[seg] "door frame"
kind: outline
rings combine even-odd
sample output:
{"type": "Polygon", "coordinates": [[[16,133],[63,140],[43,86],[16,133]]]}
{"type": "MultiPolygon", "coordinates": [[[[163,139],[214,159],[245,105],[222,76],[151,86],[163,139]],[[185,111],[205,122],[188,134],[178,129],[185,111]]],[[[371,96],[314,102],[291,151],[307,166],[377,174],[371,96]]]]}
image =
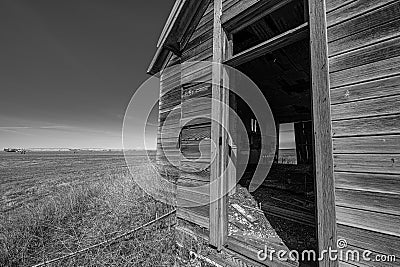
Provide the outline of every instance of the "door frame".
{"type": "MultiPolygon", "coordinates": [[[[316,200],[316,206],[318,249],[318,256],[330,249],[335,250],[337,237],[336,222],[332,143],[330,104],[330,89],[326,13],[326,5],[325,0],[308,0],[308,11],[305,15],[309,20],[307,27],[310,39],[312,110],[313,124],[314,169],[316,200]]],[[[260,17],[260,12],[253,7],[261,4],[262,0],[254,1],[244,10],[224,23],[229,25],[230,32],[226,32],[221,18],[230,16],[222,13],[223,0],[214,0],[213,62],[221,63],[240,62],[240,58],[233,54],[231,33],[235,26],[232,21],[240,22],[237,17],[246,17],[246,22],[254,22],[251,12],[256,16],[260,17]]],[[[221,182],[210,188],[210,195],[214,200],[216,196],[218,200],[210,204],[210,244],[220,250],[227,243],[227,197],[223,195],[226,182],[221,182]]],[[[218,145],[212,148],[212,154],[216,160],[211,163],[211,182],[217,179],[221,173],[221,169],[228,156],[227,152],[229,144],[220,140],[225,140],[224,133],[221,129],[221,124],[229,128],[229,112],[224,111],[224,105],[212,104],[212,116],[211,137],[213,142],[218,145]]],[[[229,74],[224,76],[221,68],[214,66],[212,76],[212,95],[213,99],[229,104],[229,92],[222,87],[229,81],[229,74]]],[[[332,261],[325,259],[319,262],[319,266],[338,266],[338,261],[332,261]]],[[[265,53],[269,49],[276,49],[276,45],[266,43],[261,53],[265,53]]],[[[304,32],[304,24],[302,27],[295,30],[295,36],[300,37],[304,32]]],[[[267,8],[264,13],[274,10],[275,6],[267,8]]],[[[219,181],[233,180],[225,177],[219,181]]],[[[280,5],[286,1],[282,0],[275,5],[280,5]]],[[[282,35],[277,39],[286,37],[282,35]]],[[[242,22],[239,27],[244,27],[242,22]]],[[[283,40],[277,40],[276,44],[283,40]]]]}

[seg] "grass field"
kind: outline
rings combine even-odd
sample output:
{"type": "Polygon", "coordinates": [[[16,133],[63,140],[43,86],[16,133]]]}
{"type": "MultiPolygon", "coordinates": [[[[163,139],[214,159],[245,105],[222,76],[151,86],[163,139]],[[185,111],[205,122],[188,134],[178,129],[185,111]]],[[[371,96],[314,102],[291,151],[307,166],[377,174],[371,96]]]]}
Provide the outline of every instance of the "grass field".
{"type": "MultiPolygon", "coordinates": [[[[122,154],[114,152],[91,152],[74,154],[70,152],[52,153],[41,152],[24,154],[0,153],[0,266],[30,266],[48,260],[59,257],[109,239],[135,228],[171,210],[171,208],[153,199],[137,186],[127,168],[122,154]]],[[[173,227],[167,227],[172,218],[138,232],[131,238],[109,246],[102,246],[79,255],[54,264],[52,266],[173,266],[175,245],[173,227]]],[[[145,153],[138,153],[135,157],[135,175],[142,177],[148,176],[152,168],[148,162],[145,153]]]]}

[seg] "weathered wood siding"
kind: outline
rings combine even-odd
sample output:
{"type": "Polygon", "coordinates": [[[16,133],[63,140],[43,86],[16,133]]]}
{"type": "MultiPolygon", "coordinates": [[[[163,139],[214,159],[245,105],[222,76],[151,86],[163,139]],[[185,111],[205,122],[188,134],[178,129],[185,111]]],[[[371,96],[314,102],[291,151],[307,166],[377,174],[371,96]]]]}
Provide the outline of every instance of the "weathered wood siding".
{"type": "Polygon", "coordinates": [[[181,98],[180,73],[179,69],[171,67],[180,63],[180,59],[174,55],[168,63],[166,69],[161,74],[160,96],[159,105],[159,123],[157,149],[157,163],[163,173],[170,175],[177,175],[178,171],[177,167],[180,163],[180,159],[179,152],[177,148],[179,132],[180,132],[181,108],[181,98]]]}
{"type": "Polygon", "coordinates": [[[199,225],[205,228],[209,228],[209,188],[196,188],[199,186],[208,186],[210,179],[211,145],[211,122],[210,118],[211,108],[211,66],[204,66],[194,63],[196,61],[212,61],[213,31],[213,1],[210,1],[209,5],[188,42],[182,49],[181,63],[185,63],[182,68],[182,85],[181,96],[182,102],[181,121],[180,126],[182,130],[181,135],[181,152],[180,157],[181,167],[181,171],[178,183],[177,200],[179,205],[195,205],[198,207],[188,208],[182,208],[178,207],[178,217],[199,225]],[[199,206],[198,203],[206,203],[208,204],[199,206]],[[179,188],[180,184],[186,188],[179,188]]]}
{"type": "MultiPolygon", "coordinates": [[[[326,0],[327,15],[329,61],[331,96],[331,106],[336,196],[336,210],[338,229],[338,237],[346,239],[351,249],[368,249],[376,253],[393,254],[400,258],[400,105],[400,1],[377,0],[358,0],[354,1],[336,0],[326,0]]],[[[394,263],[370,262],[362,262],[351,264],[374,266],[393,266],[394,263]]]]}

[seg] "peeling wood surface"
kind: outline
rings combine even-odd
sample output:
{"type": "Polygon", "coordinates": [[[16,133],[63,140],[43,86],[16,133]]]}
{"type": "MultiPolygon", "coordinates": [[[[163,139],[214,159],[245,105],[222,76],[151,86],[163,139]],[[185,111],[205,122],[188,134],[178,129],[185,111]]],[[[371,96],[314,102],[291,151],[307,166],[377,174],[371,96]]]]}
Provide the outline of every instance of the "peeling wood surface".
{"type": "MultiPolygon", "coordinates": [[[[400,1],[375,1],[369,0],[341,1],[327,0],[328,38],[329,42],[332,126],[338,230],[339,236],[345,238],[350,246],[374,251],[385,254],[400,254],[385,243],[397,244],[400,242],[400,228],[398,227],[400,218],[400,157],[400,114],[399,106],[400,84],[400,37],[400,1]]],[[[372,266],[382,266],[376,263],[367,263],[372,266]]]]}

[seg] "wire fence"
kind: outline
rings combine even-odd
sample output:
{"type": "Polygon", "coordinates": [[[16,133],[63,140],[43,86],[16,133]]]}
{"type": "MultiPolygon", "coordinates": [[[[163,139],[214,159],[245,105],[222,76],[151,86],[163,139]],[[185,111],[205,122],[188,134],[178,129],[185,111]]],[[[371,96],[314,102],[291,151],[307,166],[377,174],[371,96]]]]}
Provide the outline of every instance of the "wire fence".
{"type": "MultiPolygon", "coordinates": [[[[40,267],[45,266],[49,264],[61,261],[69,258],[74,257],[80,254],[88,251],[95,248],[108,245],[111,245],[118,242],[122,240],[126,240],[128,236],[129,236],[142,229],[154,224],[155,223],[169,217],[170,216],[176,213],[176,209],[173,210],[165,214],[134,229],[130,231],[99,243],[93,245],[66,255],[50,260],[42,262],[31,267],[40,267]]],[[[172,227],[173,224],[168,225],[172,227]]]]}

